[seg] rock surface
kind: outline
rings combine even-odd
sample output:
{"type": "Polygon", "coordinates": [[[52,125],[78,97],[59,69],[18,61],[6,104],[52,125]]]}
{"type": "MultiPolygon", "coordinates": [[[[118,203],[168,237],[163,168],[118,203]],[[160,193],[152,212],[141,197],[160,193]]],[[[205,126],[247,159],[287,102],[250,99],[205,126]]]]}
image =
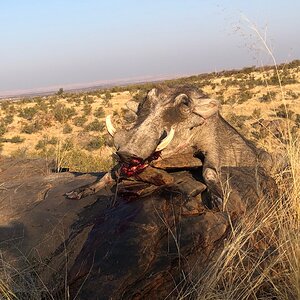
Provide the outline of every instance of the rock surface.
{"type": "MultiPolygon", "coordinates": [[[[112,191],[104,190],[79,201],[70,200],[63,197],[66,192],[99,179],[103,174],[51,173],[48,164],[42,160],[24,160],[2,159],[0,165],[1,170],[0,177],[2,183],[0,193],[2,207],[1,212],[1,250],[7,263],[20,270],[34,265],[34,271],[47,287],[48,293],[55,299],[64,299],[67,284],[71,299],[132,299],[153,299],[176,298],[189,289],[194,277],[198,274],[204,273],[209,264],[222,249],[223,241],[227,234],[229,226],[229,218],[238,219],[248,207],[247,201],[240,203],[240,199],[246,199],[248,194],[254,195],[244,186],[252,186],[251,173],[235,170],[231,172],[233,180],[243,178],[242,184],[243,190],[236,184],[237,197],[231,197],[227,212],[215,205],[210,197],[205,184],[196,176],[202,173],[198,170],[168,173],[163,170],[159,171],[163,182],[154,186],[150,179],[151,168],[144,175],[146,183],[129,180],[122,181],[112,191]]],[[[28,299],[28,291],[23,291],[18,294],[19,298],[28,299]]]]}

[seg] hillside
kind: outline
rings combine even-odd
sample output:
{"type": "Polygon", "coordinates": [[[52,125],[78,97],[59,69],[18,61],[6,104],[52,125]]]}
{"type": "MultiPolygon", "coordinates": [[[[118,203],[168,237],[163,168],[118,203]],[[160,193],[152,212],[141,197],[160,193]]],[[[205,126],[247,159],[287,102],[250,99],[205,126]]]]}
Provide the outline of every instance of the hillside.
{"type": "MultiPolygon", "coordinates": [[[[0,150],[2,156],[23,157],[42,157],[50,160],[55,159],[58,167],[66,167],[73,171],[96,171],[109,169],[112,164],[111,155],[112,151],[110,139],[106,132],[104,121],[106,116],[111,113],[114,117],[114,122],[120,125],[126,113],[126,102],[132,99],[139,101],[148,89],[158,83],[147,83],[145,84],[116,87],[106,90],[98,90],[81,93],[58,93],[54,95],[22,99],[18,101],[1,101],[0,120],[0,150]]],[[[278,66],[280,83],[275,68],[271,67],[257,68],[253,67],[216,73],[205,74],[172,80],[165,81],[159,84],[171,85],[186,84],[198,86],[211,97],[220,100],[222,107],[222,114],[229,122],[250,139],[274,153],[275,147],[274,142],[267,139],[271,135],[276,135],[279,142],[282,142],[284,131],[280,126],[284,120],[288,120],[293,134],[299,133],[300,121],[300,61],[294,61],[288,64],[278,66]]]]}

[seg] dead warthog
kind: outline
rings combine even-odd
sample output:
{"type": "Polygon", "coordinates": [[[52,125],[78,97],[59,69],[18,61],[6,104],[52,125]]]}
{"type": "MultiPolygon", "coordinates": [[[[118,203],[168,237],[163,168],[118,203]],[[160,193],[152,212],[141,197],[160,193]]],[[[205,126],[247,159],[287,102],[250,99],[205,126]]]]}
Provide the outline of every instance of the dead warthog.
{"type": "Polygon", "coordinates": [[[82,187],[67,194],[69,198],[78,199],[94,193],[107,185],[113,185],[118,178],[133,178],[151,183],[156,185],[173,184],[173,179],[165,170],[200,167],[204,181],[211,196],[219,204],[223,203],[225,198],[228,209],[240,213],[244,211],[249,201],[254,202],[264,193],[268,190],[276,189],[274,181],[267,175],[272,165],[271,156],[266,152],[255,147],[255,145],[240,134],[221,116],[219,102],[204,95],[202,91],[194,87],[185,86],[176,88],[155,88],[150,91],[141,103],[129,102],[127,106],[135,115],[135,122],[125,129],[116,130],[109,115],[106,120],[107,130],[113,137],[116,150],[116,157],[119,163],[99,181],[87,186],[82,187]]]}

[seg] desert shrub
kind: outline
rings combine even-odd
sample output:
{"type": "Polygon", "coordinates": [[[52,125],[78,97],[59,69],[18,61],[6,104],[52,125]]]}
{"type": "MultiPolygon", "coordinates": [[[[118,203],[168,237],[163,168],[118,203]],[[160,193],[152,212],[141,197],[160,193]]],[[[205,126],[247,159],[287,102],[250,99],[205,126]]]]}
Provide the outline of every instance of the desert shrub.
{"type": "Polygon", "coordinates": [[[3,118],[3,122],[7,125],[12,123],[14,119],[14,115],[10,114],[8,115],[7,115],[3,118]]]}
{"type": "Polygon", "coordinates": [[[57,103],[54,107],[53,110],[53,114],[55,119],[61,123],[62,123],[68,120],[72,117],[76,115],[76,112],[74,108],[69,108],[65,106],[65,105],[61,103],[57,103]]]}
{"type": "Polygon", "coordinates": [[[275,99],[276,95],[276,92],[275,91],[271,91],[267,93],[262,95],[259,99],[260,102],[270,102],[270,101],[275,99]]]}
{"type": "Polygon", "coordinates": [[[87,118],[84,116],[78,116],[80,117],[75,117],[73,120],[74,125],[78,127],[83,127],[83,125],[87,122],[87,118]]]}
{"type": "Polygon", "coordinates": [[[72,101],[76,104],[74,105],[78,107],[79,105],[80,107],[81,102],[81,98],[76,98],[72,101]]]}
{"type": "Polygon", "coordinates": [[[96,137],[91,140],[84,148],[89,151],[100,149],[104,144],[104,139],[100,136],[98,137],[96,137]]]}
{"type": "Polygon", "coordinates": [[[5,124],[4,123],[0,123],[0,136],[4,135],[5,131],[6,133],[7,128],[5,124]]]}
{"type": "Polygon", "coordinates": [[[46,102],[41,99],[41,101],[38,101],[35,107],[37,108],[35,109],[45,112],[49,111],[48,110],[48,106],[46,102]]]}
{"type": "Polygon", "coordinates": [[[63,133],[66,134],[71,133],[72,132],[72,128],[69,124],[65,124],[65,126],[63,128],[63,133]]]}
{"type": "Polygon", "coordinates": [[[113,164],[111,157],[106,158],[102,158],[97,155],[97,156],[87,152],[83,150],[76,149],[72,149],[67,153],[66,154],[63,164],[66,167],[71,168],[69,169],[73,171],[88,172],[92,172],[107,171],[111,169],[113,164]]]}
{"type": "MultiPolygon", "coordinates": [[[[280,82],[282,85],[293,84],[297,83],[298,82],[295,77],[295,75],[291,75],[291,74],[284,72],[286,73],[280,74],[280,82]]],[[[279,86],[279,79],[275,71],[274,74],[270,77],[269,82],[270,84],[279,86]]]]}
{"type": "Polygon", "coordinates": [[[110,92],[108,91],[106,91],[104,95],[104,99],[108,100],[112,99],[112,96],[110,92]]]}
{"type": "Polygon", "coordinates": [[[13,136],[10,140],[11,143],[21,143],[25,141],[25,138],[21,138],[18,134],[17,136],[13,136]]]}
{"type": "Polygon", "coordinates": [[[103,108],[101,107],[100,107],[96,109],[94,113],[94,116],[99,118],[103,118],[105,116],[105,112],[103,108]]]}
{"type": "Polygon", "coordinates": [[[58,145],[60,149],[60,151],[64,152],[65,151],[70,151],[74,146],[72,139],[68,138],[66,139],[64,139],[66,140],[62,142],[58,142],[58,145]]]}
{"type": "Polygon", "coordinates": [[[49,138],[49,137],[45,135],[41,140],[39,140],[35,147],[36,150],[40,150],[46,148],[47,145],[57,145],[58,141],[59,140],[55,137],[53,137],[49,138]]]}
{"type": "Polygon", "coordinates": [[[46,139],[42,139],[38,141],[35,147],[36,150],[40,150],[45,148],[47,145],[47,141],[46,139]]]}
{"type": "Polygon", "coordinates": [[[100,120],[95,119],[95,120],[85,126],[85,130],[88,131],[99,131],[99,132],[103,131],[105,127],[105,123],[103,122],[98,121],[100,120]]]}
{"type": "Polygon", "coordinates": [[[49,100],[49,103],[51,107],[55,107],[54,106],[57,102],[58,100],[56,96],[52,96],[49,100]]]}
{"type": "Polygon", "coordinates": [[[30,134],[35,133],[42,129],[42,126],[37,122],[33,122],[35,123],[32,123],[24,125],[21,131],[23,133],[30,134]]]}
{"type": "Polygon", "coordinates": [[[25,108],[20,110],[19,115],[19,117],[21,117],[25,119],[30,121],[31,120],[32,120],[34,116],[35,116],[38,111],[36,107],[27,107],[25,108]]]}
{"type": "Polygon", "coordinates": [[[86,115],[86,116],[91,114],[92,108],[92,106],[91,105],[86,103],[83,107],[82,112],[83,110],[84,115],[86,115]]]}
{"type": "Polygon", "coordinates": [[[47,128],[52,126],[52,122],[54,121],[54,117],[52,113],[50,112],[39,112],[35,117],[35,122],[37,122],[40,126],[45,127],[47,128]]]}
{"type": "Polygon", "coordinates": [[[110,92],[108,91],[106,91],[103,98],[103,102],[106,107],[110,107],[112,106],[110,102],[110,101],[112,98],[112,96],[110,92]]]}
{"type": "Polygon", "coordinates": [[[248,90],[244,90],[246,91],[242,91],[238,96],[238,103],[240,104],[245,102],[250,99],[251,99],[252,95],[252,93],[248,90]]]}
{"type": "Polygon", "coordinates": [[[20,102],[22,104],[27,104],[32,102],[32,99],[30,98],[22,98],[20,102]]]}
{"type": "Polygon", "coordinates": [[[85,95],[83,99],[84,103],[89,104],[95,103],[94,102],[94,98],[90,96],[85,95]]]}
{"type": "Polygon", "coordinates": [[[1,108],[3,111],[7,111],[9,107],[10,106],[9,101],[2,101],[1,104],[1,108]]]}
{"type": "Polygon", "coordinates": [[[291,118],[294,113],[294,112],[288,109],[288,106],[286,106],[283,104],[282,104],[278,107],[277,107],[275,111],[276,111],[276,116],[282,118],[287,118],[291,119],[291,118]]]}
{"type": "Polygon", "coordinates": [[[1,109],[7,113],[12,114],[16,112],[16,109],[14,104],[10,104],[10,102],[8,101],[2,101],[1,104],[1,109]]]}
{"type": "Polygon", "coordinates": [[[294,100],[299,98],[299,94],[291,90],[288,90],[286,93],[286,95],[290,98],[294,100]]]}
{"type": "Polygon", "coordinates": [[[52,138],[47,138],[47,140],[48,144],[55,145],[58,143],[58,138],[54,137],[50,137],[52,138]]]}

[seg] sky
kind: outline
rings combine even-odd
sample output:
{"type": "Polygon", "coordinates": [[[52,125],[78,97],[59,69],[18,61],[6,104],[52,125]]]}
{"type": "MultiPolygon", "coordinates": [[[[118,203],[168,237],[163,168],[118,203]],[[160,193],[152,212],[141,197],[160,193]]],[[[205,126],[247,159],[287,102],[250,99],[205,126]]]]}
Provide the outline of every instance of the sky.
{"type": "Polygon", "coordinates": [[[259,36],[252,28],[254,26],[267,41],[278,63],[285,62],[300,58],[300,0],[254,0],[250,1],[236,0],[211,1],[207,0],[102,0],[0,0],[0,95],[27,90],[34,90],[59,87],[68,88],[82,85],[91,85],[101,82],[115,82],[119,80],[132,80],[168,77],[186,75],[272,63],[271,55],[267,55],[259,36]]]}

